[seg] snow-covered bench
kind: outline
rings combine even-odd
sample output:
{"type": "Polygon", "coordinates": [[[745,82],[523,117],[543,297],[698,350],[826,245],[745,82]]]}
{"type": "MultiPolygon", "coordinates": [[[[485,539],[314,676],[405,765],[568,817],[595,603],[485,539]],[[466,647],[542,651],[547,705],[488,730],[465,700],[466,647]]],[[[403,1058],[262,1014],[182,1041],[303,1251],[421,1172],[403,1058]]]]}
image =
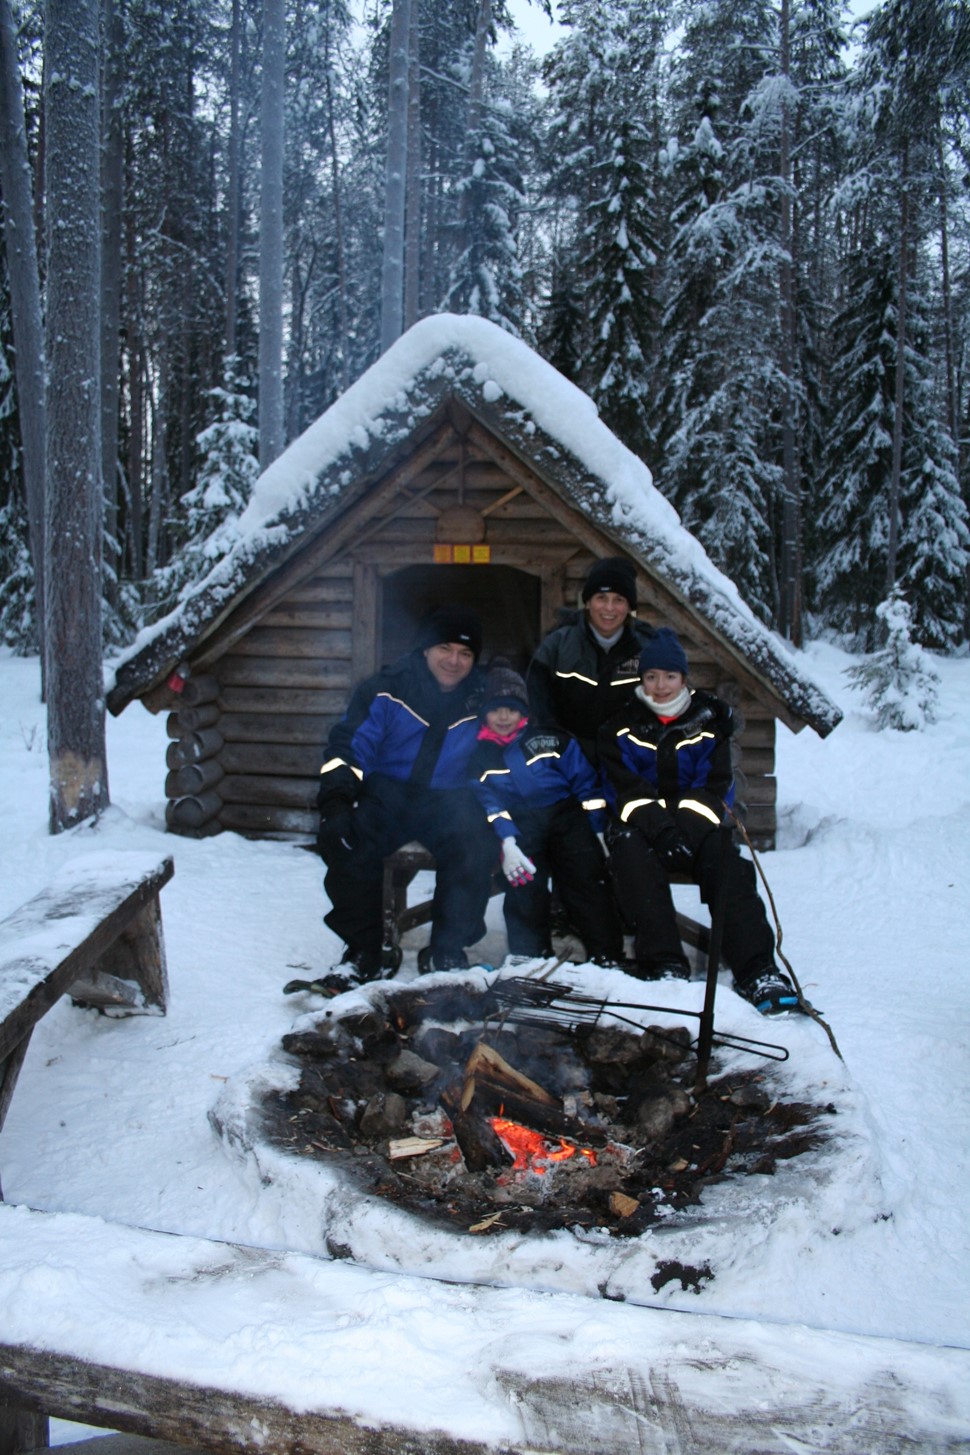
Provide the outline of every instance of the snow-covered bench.
{"type": "Polygon", "coordinates": [[[34,1027],[65,992],[77,1002],[114,1015],[165,1014],[168,988],[158,892],[174,873],[173,859],[144,853],[97,851],[64,865],[49,885],[0,923],[0,1130],[4,1121],[34,1027]]]}
{"type": "Polygon", "coordinates": [[[32,1410],[212,1451],[265,1455],[620,1455],[633,1451],[709,1455],[738,1450],[787,1455],[794,1449],[836,1455],[965,1451],[970,1433],[970,1351],[743,1318],[681,1312],[574,1295],[453,1284],[285,1251],[260,1249],[121,1226],[93,1217],[0,1204],[0,1455],[19,1455],[27,1447],[2,1438],[4,1414],[10,1430],[32,1410]]]}

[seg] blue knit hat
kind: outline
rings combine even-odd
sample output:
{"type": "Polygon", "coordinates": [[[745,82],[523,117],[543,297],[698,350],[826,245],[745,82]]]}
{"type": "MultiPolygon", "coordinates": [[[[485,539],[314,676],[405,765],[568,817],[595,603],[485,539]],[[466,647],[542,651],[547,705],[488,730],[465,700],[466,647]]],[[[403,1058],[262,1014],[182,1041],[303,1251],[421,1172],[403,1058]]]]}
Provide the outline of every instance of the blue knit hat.
{"type": "Polygon", "coordinates": [[[686,677],[688,673],[688,662],[682,646],[674,631],[667,627],[660,627],[644,646],[639,659],[639,670],[641,675],[650,670],[662,670],[682,673],[686,677]]]}

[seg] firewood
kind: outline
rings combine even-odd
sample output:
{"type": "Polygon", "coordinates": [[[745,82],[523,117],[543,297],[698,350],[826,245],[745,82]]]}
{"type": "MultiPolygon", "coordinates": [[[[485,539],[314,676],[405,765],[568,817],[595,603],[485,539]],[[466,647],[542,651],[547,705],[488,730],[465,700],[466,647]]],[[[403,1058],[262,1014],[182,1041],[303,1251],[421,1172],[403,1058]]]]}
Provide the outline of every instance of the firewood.
{"type": "Polygon", "coordinates": [[[547,1107],[562,1110],[562,1100],[553,1096],[537,1083],[514,1068],[492,1047],[483,1041],[478,1041],[465,1066],[465,1080],[481,1075],[494,1084],[505,1084],[513,1091],[547,1107]]]}
{"type": "Polygon", "coordinates": [[[390,1161],[421,1156],[436,1150],[445,1144],[445,1138],[433,1138],[415,1136],[391,1140],[388,1145],[388,1154],[390,1161]]]}

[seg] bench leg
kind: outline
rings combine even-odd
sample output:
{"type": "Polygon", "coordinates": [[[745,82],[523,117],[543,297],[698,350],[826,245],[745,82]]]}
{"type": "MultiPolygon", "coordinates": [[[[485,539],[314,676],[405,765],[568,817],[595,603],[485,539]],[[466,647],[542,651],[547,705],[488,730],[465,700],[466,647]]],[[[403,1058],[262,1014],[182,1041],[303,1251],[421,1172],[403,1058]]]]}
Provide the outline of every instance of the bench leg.
{"type": "Polygon", "coordinates": [[[168,993],[168,978],[159,900],[156,894],[138,913],[103,956],[95,969],[72,985],[69,993],[75,1001],[118,1013],[166,1013],[168,993]],[[142,992],[132,993],[132,983],[142,992]]]}
{"type": "Polygon", "coordinates": [[[49,1421],[47,1416],[17,1407],[4,1401],[0,1401],[0,1455],[24,1455],[28,1452],[49,1449],[49,1421]]]}

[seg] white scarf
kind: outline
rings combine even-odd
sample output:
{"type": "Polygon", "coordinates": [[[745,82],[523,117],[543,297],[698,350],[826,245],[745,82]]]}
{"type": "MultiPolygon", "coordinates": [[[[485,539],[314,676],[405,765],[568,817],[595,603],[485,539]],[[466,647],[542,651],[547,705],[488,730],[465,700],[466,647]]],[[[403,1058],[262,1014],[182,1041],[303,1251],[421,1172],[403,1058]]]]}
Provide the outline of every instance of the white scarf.
{"type": "Polygon", "coordinates": [[[686,683],[677,697],[665,703],[658,703],[644,691],[641,683],[635,690],[635,695],[658,717],[669,718],[673,719],[681,715],[690,703],[692,694],[686,683]]]}

